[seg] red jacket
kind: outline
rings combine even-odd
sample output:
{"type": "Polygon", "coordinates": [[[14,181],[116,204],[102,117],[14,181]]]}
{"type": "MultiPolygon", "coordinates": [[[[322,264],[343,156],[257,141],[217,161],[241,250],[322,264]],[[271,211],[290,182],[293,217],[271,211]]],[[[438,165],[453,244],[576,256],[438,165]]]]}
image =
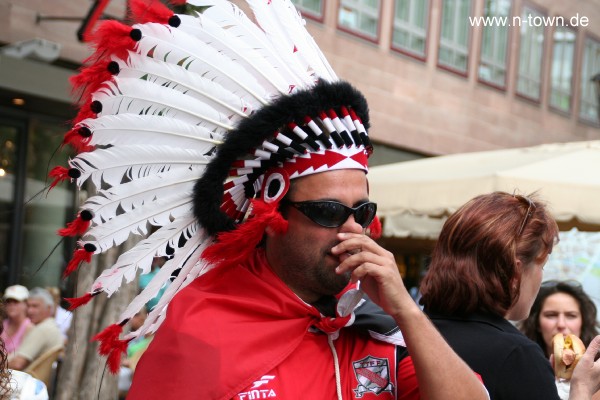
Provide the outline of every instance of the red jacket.
{"type": "MultiPolygon", "coordinates": [[[[312,327],[323,323],[323,318],[316,308],[301,301],[269,268],[263,250],[258,250],[253,258],[243,265],[213,269],[181,291],[170,303],[166,318],[137,366],[128,399],[213,399],[217,400],[292,399],[337,399],[334,355],[328,343],[328,335],[312,327]]],[[[339,366],[342,395],[344,399],[395,399],[397,391],[399,399],[419,399],[417,383],[410,356],[398,361],[396,346],[372,339],[369,335],[344,327],[334,342],[339,366]]]]}

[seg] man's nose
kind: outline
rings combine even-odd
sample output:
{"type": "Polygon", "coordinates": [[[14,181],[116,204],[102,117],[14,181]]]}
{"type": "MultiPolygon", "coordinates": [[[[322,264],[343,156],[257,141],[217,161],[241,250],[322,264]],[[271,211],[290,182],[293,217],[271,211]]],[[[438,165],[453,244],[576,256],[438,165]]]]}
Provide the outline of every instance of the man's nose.
{"type": "Polygon", "coordinates": [[[360,224],[355,221],[354,216],[352,213],[340,228],[340,232],[349,233],[361,233],[365,230],[364,229],[360,224]]]}

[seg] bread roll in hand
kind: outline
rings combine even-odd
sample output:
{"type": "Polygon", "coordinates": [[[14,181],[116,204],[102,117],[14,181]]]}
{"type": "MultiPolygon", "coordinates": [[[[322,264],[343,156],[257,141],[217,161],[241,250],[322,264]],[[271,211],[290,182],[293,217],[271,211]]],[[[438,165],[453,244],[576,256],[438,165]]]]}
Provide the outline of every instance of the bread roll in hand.
{"type": "Polygon", "coordinates": [[[572,334],[564,335],[562,333],[558,333],[553,337],[554,371],[556,377],[568,380],[570,380],[574,369],[579,360],[585,351],[585,346],[581,340],[576,336],[572,334]]]}

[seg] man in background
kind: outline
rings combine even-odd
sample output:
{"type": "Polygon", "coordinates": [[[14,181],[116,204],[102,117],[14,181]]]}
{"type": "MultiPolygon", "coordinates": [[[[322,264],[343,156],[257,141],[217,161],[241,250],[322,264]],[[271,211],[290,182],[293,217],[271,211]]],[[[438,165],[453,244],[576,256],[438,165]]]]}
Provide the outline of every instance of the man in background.
{"type": "Polygon", "coordinates": [[[71,312],[61,307],[61,290],[57,287],[46,287],[46,289],[52,296],[54,300],[55,310],[54,314],[54,318],[63,336],[64,342],[66,343],[68,336],[68,331],[70,327],[72,320],[73,316],[71,312]]]}
{"type": "Polygon", "coordinates": [[[29,297],[27,301],[27,313],[30,320],[35,326],[26,336],[13,357],[9,359],[9,368],[17,370],[24,370],[32,362],[37,358],[52,348],[63,344],[63,336],[54,318],[54,301],[51,294],[47,290],[40,288],[34,288],[29,293],[29,297]]]}

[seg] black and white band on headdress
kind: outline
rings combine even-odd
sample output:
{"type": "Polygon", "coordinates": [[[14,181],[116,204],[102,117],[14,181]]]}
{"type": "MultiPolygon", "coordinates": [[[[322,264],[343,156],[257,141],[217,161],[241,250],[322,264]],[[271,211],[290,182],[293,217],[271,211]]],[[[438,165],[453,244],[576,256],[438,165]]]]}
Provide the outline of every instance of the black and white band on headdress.
{"type": "Polygon", "coordinates": [[[63,141],[79,151],[66,167],[56,167],[51,173],[55,185],[64,180],[74,180],[79,187],[91,181],[97,192],[83,203],[77,218],[59,233],[63,235],[82,235],[66,273],[73,272],[81,262],[122,243],[134,234],[145,237],[102,273],[85,295],[71,300],[73,308],[84,304],[99,293],[113,294],[125,282],[132,282],[138,272],[149,273],[153,256],[171,256],[147,287],[129,305],[118,322],[98,335],[101,353],[109,356],[110,367],[130,338],[155,331],[162,322],[170,299],[181,289],[215,265],[200,256],[220,233],[236,230],[247,223],[249,214],[264,209],[251,203],[257,199],[274,206],[286,192],[289,179],[333,169],[357,168],[367,171],[367,159],[372,149],[367,133],[369,121],[366,99],[348,83],[339,80],[304,26],[304,22],[289,0],[246,0],[256,18],[257,25],[233,4],[223,0],[189,0],[186,5],[192,15],[176,15],[159,1],[132,0],[130,4],[136,24],[130,26],[114,21],[105,21],[90,39],[97,48],[73,83],[79,91],[81,110],[63,141]],[[175,276],[143,327],[121,340],[121,327],[175,276]]]}
{"type": "Polygon", "coordinates": [[[234,229],[236,224],[243,220],[251,199],[260,195],[264,173],[273,167],[282,167],[291,179],[327,170],[352,168],[367,170],[367,159],[370,143],[362,121],[369,121],[366,101],[362,95],[347,82],[340,81],[332,83],[320,81],[312,87],[278,99],[254,113],[251,117],[240,122],[237,128],[228,134],[223,144],[219,146],[215,157],[207,166],[203,175],[196,184],[194,192],[195,214],[202,226],[211,234],[234,229]],[[349,114],[348,109],[352,110],[354,118],[349,114]]]}

